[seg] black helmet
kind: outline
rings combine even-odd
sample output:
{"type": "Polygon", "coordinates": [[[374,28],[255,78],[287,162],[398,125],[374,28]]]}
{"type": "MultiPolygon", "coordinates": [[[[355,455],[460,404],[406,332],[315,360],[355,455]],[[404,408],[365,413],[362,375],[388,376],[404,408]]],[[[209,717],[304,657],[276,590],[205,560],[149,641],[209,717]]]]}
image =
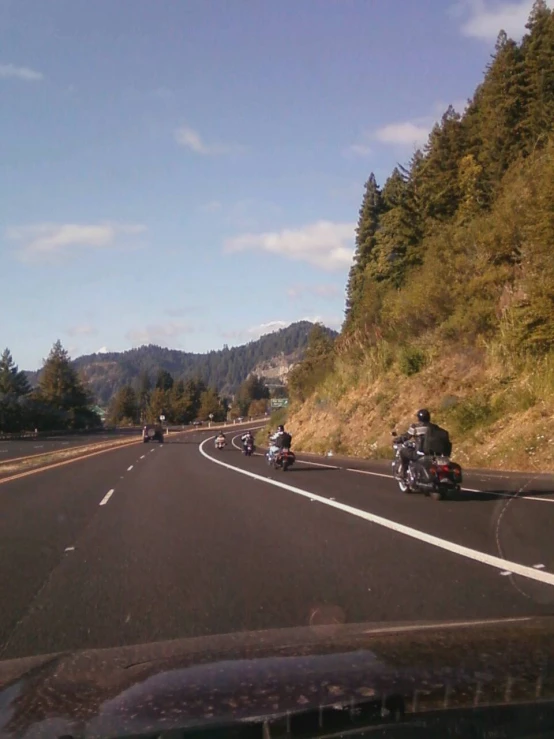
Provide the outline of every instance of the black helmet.
{"type": "Polygon", "coordinates": [[[426,409],[420,409],[417,413],[417,417],[420,422],[423,423],[429,423],[431,419],[431,417],[430,412],[426,409]]]}
{"type": "Polygon", "coordinates": [[[279,425],[278,427],[278,431],[280,432],[284,432],[284,430],[285,430],[283,425],[279,425]]]}

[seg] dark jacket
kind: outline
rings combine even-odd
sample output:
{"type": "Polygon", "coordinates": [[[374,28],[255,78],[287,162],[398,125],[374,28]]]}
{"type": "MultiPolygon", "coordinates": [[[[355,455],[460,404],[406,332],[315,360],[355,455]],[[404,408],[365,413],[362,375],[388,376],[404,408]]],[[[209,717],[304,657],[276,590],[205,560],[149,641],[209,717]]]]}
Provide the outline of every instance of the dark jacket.
{"type": "Polygon", "coordinates": [[[426,434],[430,425],[429,423],[418,423],[416,424],[412,424],[405,434],[401,437],[404,439],[412,439],[415,443],[415,449],[419,452],[423,452],[424,443],[426,434]]]}

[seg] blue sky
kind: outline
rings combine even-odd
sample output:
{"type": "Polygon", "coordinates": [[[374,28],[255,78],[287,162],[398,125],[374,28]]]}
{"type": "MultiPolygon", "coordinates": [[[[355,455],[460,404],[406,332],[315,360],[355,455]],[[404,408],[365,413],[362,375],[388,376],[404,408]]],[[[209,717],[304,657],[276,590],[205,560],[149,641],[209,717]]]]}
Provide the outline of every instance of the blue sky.
{"type": "Polygon", "coordinates": [[[481,79],[500,27],[520,38],[532,1],[523,0],[204,0],[0,0],[0,261],[2,269],[0,346],[9,346],[20,367],[37,368],[58,337],[74,356],[103,349],[120,350],[150,342],[196,352],[242,343],[297,319],[310,318],[338,327],[343,315],[344,288],[352,253],[355,225],[365,180],[372,170],[382,184],[396,162],[406,162],[450,102],[460,109],[481,79]]]}

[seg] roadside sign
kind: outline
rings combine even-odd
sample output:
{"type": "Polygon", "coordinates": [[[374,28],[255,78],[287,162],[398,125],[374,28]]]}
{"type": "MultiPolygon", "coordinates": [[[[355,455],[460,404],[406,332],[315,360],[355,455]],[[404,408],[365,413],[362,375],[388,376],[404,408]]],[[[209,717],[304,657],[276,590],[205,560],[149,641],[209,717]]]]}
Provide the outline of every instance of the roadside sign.
{"type": "Polygon", "coordinates": [[[212,413],[211,414],[210,412],[209,417],[211,421],[214,417],[214,414],[212,413]]]}
{"type": "Polygon", "coordinates": [[[288,398],[275,398],[270,400],[270,405],[272,409],[283,408],[288,407],[288,398]]]}
{"type": "Polygon", "coordinates": [[[159,419],[161,420],[159,421],[165,421],[165,417],[166,419],[165,415],[160,415],[159,419]]]}

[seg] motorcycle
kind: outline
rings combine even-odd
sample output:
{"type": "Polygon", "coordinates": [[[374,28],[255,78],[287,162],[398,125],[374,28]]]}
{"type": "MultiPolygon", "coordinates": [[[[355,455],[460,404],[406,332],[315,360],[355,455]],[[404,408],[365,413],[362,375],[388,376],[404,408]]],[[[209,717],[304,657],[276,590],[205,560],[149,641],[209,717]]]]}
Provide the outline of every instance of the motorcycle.
{"type": "MultiPolygon", "coordinates": [[[[436,500],[443,500],[449,492],[460,492],[462,479],[462,469],[460,465],[451,461],[450,457],[435,455],[421,456],[418,460],[409,462],[407,473],[403,476],[401,453],[402,447],[414,450],[415,446],[413,442],[396,437],[393,441],[393,447],[395,454],[395,458],[392,464],[393,477],[397,482],[401,491],[405,493],[419,492],[436,500]]],[[[392,436],[397,436],[395,431],[392,436]]]]}
{"type": "Polygon", "coordinates": [[[226,444],[226,440],[224,439],[216,438],[215,443],[215,448],[219,450],[223,450],[225,448],[226,444]]]}
{"type": "Polygon", "coordinates": [[[255,449],[254,445],[252,441],[248,441],[243,444],[243,452],[245,456],[252,456],[254,453],[255,449]]]}
{"type": "Polygon", "coordinates": [[[282,449],[274,454],[268,451],[267,456],[268,464],[273,465],[274,469],[278,470],[280,468],[284,471],[286,471],[295,463],[296,459],[295,454],[290,450],[286,449],[282,449]]]}

